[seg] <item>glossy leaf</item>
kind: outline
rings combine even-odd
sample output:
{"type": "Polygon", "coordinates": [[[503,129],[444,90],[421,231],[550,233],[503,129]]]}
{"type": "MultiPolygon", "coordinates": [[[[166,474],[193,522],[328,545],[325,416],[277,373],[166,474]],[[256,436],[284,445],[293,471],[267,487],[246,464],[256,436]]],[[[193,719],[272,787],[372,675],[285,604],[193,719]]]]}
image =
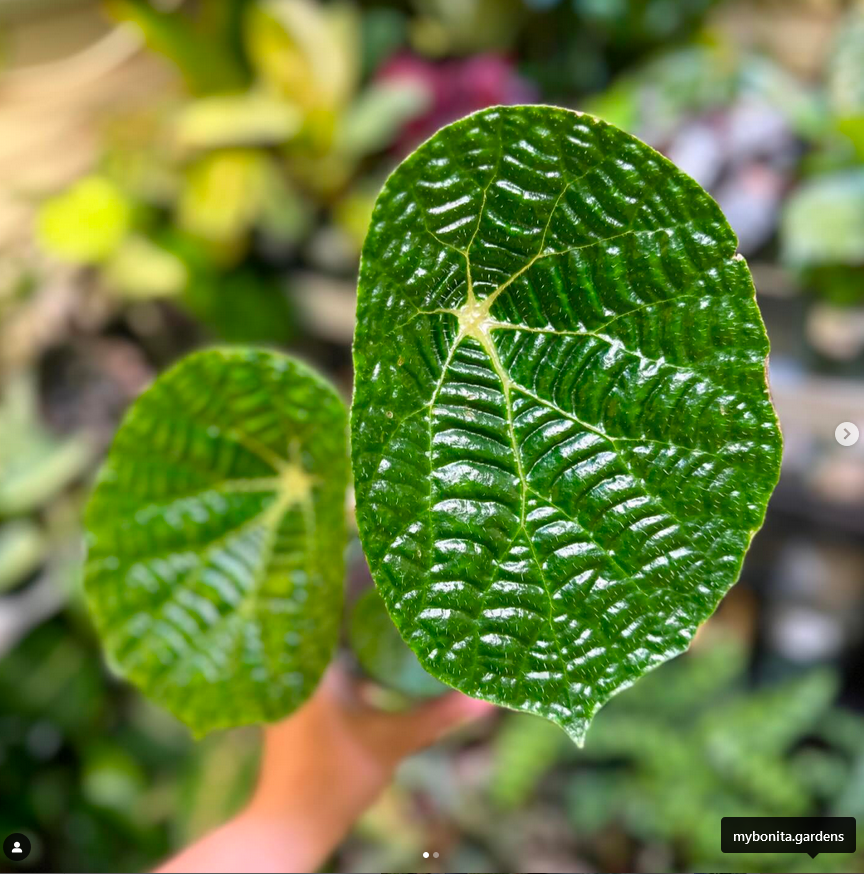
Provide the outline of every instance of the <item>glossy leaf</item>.
{"type": "Polygon", "coordinates": [[[357,374],[351,429],[359,529],[376,583],[399,630],[430,673],[468,694],[553,719],[580,742],[598,706],[648,670],[683,650],[739,574],[741,563],[778,477],[782,443],[764,375],[768,345],[746,263],[736,253],[736,238],[715,203],[696,183],[640,141],[590,116],[544,106],[487,109],[442,130],[397,168],[379,198],[363,253],[354,354],[357,374]]]}
{"type": "Polygon", "coordinates": [[[84,589],[110,659],[117,670],[200,735],[212,729],[278,719],[294,709],[311,693],[331,657],[337,636],[341,601],[345,538],[344,499],[347,480],[346,420],[344,406],[333,389],[304,366],[284,356],[263,352],[213,350],[191,356],[163,376],[139,399],[119,430],[86,513],[89,546],[84,589]]]}

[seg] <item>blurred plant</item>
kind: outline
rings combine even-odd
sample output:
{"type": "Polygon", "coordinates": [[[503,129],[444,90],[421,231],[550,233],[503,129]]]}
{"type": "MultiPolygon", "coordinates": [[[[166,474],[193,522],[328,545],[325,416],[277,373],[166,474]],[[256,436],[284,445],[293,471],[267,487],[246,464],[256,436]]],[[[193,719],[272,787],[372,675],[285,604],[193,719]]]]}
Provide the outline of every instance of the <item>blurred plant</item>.
{"type": "MultiPolygon", "coordinates": [[[[104,159],[92,174],[45,203],[38,224],[42,246],[63,261],[95,267],[103,285],[124,299],[173,298],[218,336],[234,340],[286,342],[295,319],[276,276],[280,266],[300,255],[322,264],[318,254],[343,247],[352,253],[347,263],[353,269],[370,209],[367,174],[394,147],[402,155],[445,123],[488,105],[536,101],[539,92],[502,53],[524,41],[527,68],[555,94],[563,81],[557,54],[537,34],[551,33],[565,51],[625,51],[627,58],[658,41],[693,30],[713,0],[671,4],[663,0],[642,0],[638,4],[524,3],[519,0],[417,0],[410,15],[395,9],[306,0],[208,0],[167,11],[145,0],[111,0],[108,7],[119,20],[136,24],[152,49],[171,61],[185,85],[186,93],[165,98],[159,106],[119,115],[109,126],[104,159]],[[253,294],[269,317],[253,325],[229,299],[253,294]],[[450,59],[432,61],[404,52],[407,42],[422,55],[450,59]],[[240,268],[262,265],[254,280],[240,268]]],[[[343,270],[345,260],[325,255],[323,266],[343,270]]]]}
{"type": "Polygon", "coordinates": [[[832,673],[820,670],[749,693],[740,683],[746,654],[740,644],[727,639],[696,651],[651,675],[644,682],[620,696],[597,720],[597,730],[587,742],[582,758],[596,765],[574,777],[569,792],[572,823],[584,839],[594,842],[605,829],[622,829],[642,843],[668,845],[683,870],[735,865],[745,870],[827,870],[855,870],[861,859],[819,859],[814,863],[799,854],[763,854],[731,860],[718,854],[719,821],[722,816],[801,816],[830,811],[841,794],[851,790],[849,750],[835,741],[827,727],[840,718],[855,724],[860,738],[864,721],[832,707],[837,685],[832,673]]]}
{"type": "Polygon", "coordinates": [[[40,217],[39,230],[42,244],[69,262],[84,264],[97,263],[110,256],[122,242],[129,228],[131,211],[129,203],[117,186],[104,177],[94,176],[82,179],[66,192],[45,204],[40,217]]]}
{"type": "Polygon", "coordinates": [[[682,0],[678,3],[667,0],[572,0],[575,11],[601,33],[614,45],[630,47],[641,44],[654,44],[671,39],[697,24],[717,0],[682,0]]]}
{"type": "Polygon", "coordinates": [[[864,302],[864,166],[814,177],[803,183],[786,204],[782,227],[782,257],[787,264],[800,273],[807,287],[829,302],[840,305],[864,302]]]}
{"type": "Polygon", "coordinates": [[[660,145],[684,123],[695,116],[727,108],[738,100],[754,101],[781,113],[791,130],[806,138],[819,136],[824,128],[825,112],[817,94],[805,88],[781,68],[766,58],[743,52],[724,40],[707,40],[662,54],[618,78],[608,89],[585,104],[586,110],[660,145]]]}
{"type": "Polygon", "coordinates": [[[94,453],[94,446],[82,436],[61,437],[50,432],[43,424],[38,406],[34,374],[26,373],[11,374],[0,387],[0,596],[0,658],[35,627],[61,610],[68,599],[79,569],[80,533],[78,529],[78,496],[71,486],[86,473],[94,453]]]}
{"type": "Polygon", "coordinates": [[[555,100],[572,100],[574,93],[593,93],[605,88],[623,69],[630,69],[660,48],[668,50],[698,31],[711,8],[717,5],[717,0],[634,0],[523,0],[533,14],[525,23],[522,39],[522,70],[538,83],[546,95],[555,100]]]}
{"type": "Polygon", "coordinates": [[[0,662],[0,759],[3,763],[3,779],[0,783],[0,826],[6,833],[23,828],[46,839],[34,842],[34,863],[42,870],[150,870],[160,859],[231,815],[247,798],[257,769],[258,741],[257,732],[230,732],[194,745],[181,725],[116,684],[102,668],[89,627],[68,613],[41,625],[0,662]]]}
{"type": "Polygon", "coordinates": [[[497,807],[507,810],[511,810],[523,807],[531,801],[541,780],[554,766],[558,761],[570,756],[572,750],[555,726],[544,719],[530,715],[519,714],[506,717],[501,729],[494,739],[492,747],[493,767],[489,782],[490,798],[497,807]]]}
{"type": "Polygon", "coordinates": [[[411,35],[413,44],[420,52],[436,57],[451,54],[467,54],[472,52],[499,51],[511,48],[525,17],[525,7],[520,0],[413,0],[418,14],[411,24],[411,35]]]}
{"type": "MultiPolygon", "coordinates": [[[[39,239],[49,252],[70,263],[96,267],[104,285],[125,298],[173,297],[218,335],[229,339],[287,341],[293,317],[273,263],[286,259],[309,238],[321,207],[338,226],[357,171],[366,158],[389,147],[409,120],[425,112],[432,97],[427,87],[415,79],[392,77],[361,82],[365,72],[393,48],[379,26],[364,29],[355,6],[322,4],[309,0],[204,0],[196,11],[162,11],[144,0],[117,0],[109,5],[119,19],[136,23],[153,49],[166,56],[181,73],[188,95],[112,125],[102,167],[44,204],[39,219],[39,239]],[[257,322],[248,322],[253,308],[261,315],[257,322]]],[[[346,239],[356,241],[355,229],[347,228],[346,239]]]]}
{"type": "Polygon", "coordinates": [[[40,527],[31,520],[24,519],[10,521],[0,527],[0,594],[13,587],[34,573],[43,562],[46,552],[46,541],[40,527]]]}
{"type": "Polygon", "coordinates": [[[23,374],[7,381],[0,397],[0,517],[29,513],[40,507],[83,473],[92,457],[92,449],[81,437],[58,438],[48,432],[41,423],[38,413],[34,381],[31,376],[23,374]]]}
{"type": "Polygon", "coordinates": [[[467,58],[434,63],[408,54],[399,54],[381,68],[380,82],[414,82],[418,88],[431,96],[427,110],[408,122],[397,143],[397,152],[407,153],[443,126],[477,110],[493,105],[504,105],[535,102],[538,95],[535,87],[519,75],[514,64],[504,57],[494,54],[482,54],[467,58]]]}
{"type": "MultiPolygon", "coordinates": [[[[804,285],[820,299],[838,307],[864,303],[864,85],[864,8],[851,11],[839,30],[826,72],[825,117],[820,147],[808,165],[812,173],[787,201],[781,229],[782,259],[801,279],[804,285]]],[[[864,349],[864,337],[859,346],[864,349]]]]}
{"type": "Polygon", "coordinates": [[[853,9],[839,28],[834,49],[829,58],[828,81],[828,96],[838,130],[850,140],[859,160],[864,162],[864,6],[853,9]]]}
{"type": "Polygon", "coordinates": [[[452,833],[440,821],[428,835],[412,835],[408,856],[435,839],[435,846],[448,845],[447,864],[465,852],[480,852],[498,860],[479,870],[493,870],[518,853],[527,865],[546,852],[560,865],[542,870],[702,870],[855,871],[862,857],[819,856],[814,863],[802,854],[719,858],[719,822],[726,815],[860,815],[864,810],[864,719],[833,704],[837,683],[831,671],[820,670],[753,690],[748,668],[750,654],[739,640],[713,636],[709,625],[707,636],[693,650],[617,696],[598,719],[596,734],[578,751],[544,720],[525,714],[505,714],[485,746],[476,745],[457,756],[430,751],[404,767],[388,800],[371,814],[378,827],[374,836],[361,829],[358,835],[381,845],[376,860],[397,846],[388,837],[394,830],[407,836],[417,825],[411,811],[418,805],[433,805],[437,815],[453,824],[452,833]],[[557,822],[562,809],[568,810],[569,823],[557,822]]]}

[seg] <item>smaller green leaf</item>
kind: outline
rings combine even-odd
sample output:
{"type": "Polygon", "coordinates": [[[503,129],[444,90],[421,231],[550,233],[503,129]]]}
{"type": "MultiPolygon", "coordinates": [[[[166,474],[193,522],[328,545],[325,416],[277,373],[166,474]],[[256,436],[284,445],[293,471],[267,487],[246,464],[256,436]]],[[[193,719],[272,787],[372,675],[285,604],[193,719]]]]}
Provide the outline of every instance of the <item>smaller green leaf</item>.
{"type": "Polygon", "coordinates": [[[374,587],[365,591],[353,607],[349,629],[349,636],[351,647],[361,667],[371,678],[382,685],[413,698],[433,697],[450,690],[426,672],[415,655],[403,641],[388,614],[382,598],[374,587]]]}
{"type": "Polygon", "coordinates": [[[332,387],[301,363],[273,352],[213,350],[192,355],[164,375],[138,400],[120,428],[85,515],[89,546],[84,585],[91,609],[112,665],[156,702],[170,710],[199,735],[214,729],[280,719],[310,695],[331,657],[338,633],[346,536],[344,502],[348,478],[346,408],[332,387]]]}

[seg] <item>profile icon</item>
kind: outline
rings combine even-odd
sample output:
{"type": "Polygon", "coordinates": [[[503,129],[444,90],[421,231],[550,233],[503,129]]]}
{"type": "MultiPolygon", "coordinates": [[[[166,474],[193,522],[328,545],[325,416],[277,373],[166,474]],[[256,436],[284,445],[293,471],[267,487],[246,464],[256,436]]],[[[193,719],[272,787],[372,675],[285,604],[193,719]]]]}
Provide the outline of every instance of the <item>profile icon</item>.
{"type": "Polygon", "coordinates": [[[31,849],[31,842],[24,834],[18,833],[12,833],[4,840],[3,847],[5,855],[10,861],[17,862],[23,861],[30,855],[31,849]]]}

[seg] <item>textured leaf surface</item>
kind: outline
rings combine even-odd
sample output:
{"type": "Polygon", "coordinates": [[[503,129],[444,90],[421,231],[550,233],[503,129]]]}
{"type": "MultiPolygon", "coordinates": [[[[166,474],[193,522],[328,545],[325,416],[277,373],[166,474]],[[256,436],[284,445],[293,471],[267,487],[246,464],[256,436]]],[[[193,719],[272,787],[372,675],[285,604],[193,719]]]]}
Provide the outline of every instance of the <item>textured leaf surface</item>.
{"type": "Polygon", "coordinates": [[[279,719],[309,696],[332,655],[337,638],[342,592],[345,533],[344,502],[347,479],[347,424],[344,406],[332,387],[296,361],[273,353],[213,350],[191,356],[163,376],[137,401],[118,433],[86,513],[89,547],[84,588],[112,664],[149,696],[173,712],[198,735],[216,728],[279,719]]]}
{"type": "Polygon", "coordinates": [[[764,378],[768,345],[746,263],[736,255],[736,238],[714,202],[698,185],[637,139],[589,116],[544,106],[487,109],[443,130],[399,166],[380,195],[363,253],[355,344],[356,387],[352,415],[352,445],[360,532],[373,575],[394,621],[428,672],[473,696],[547,716],[580,741],[597,707],[652,667],[681,652],[733,582],[778,476],[782,442],[764,378]]]}

